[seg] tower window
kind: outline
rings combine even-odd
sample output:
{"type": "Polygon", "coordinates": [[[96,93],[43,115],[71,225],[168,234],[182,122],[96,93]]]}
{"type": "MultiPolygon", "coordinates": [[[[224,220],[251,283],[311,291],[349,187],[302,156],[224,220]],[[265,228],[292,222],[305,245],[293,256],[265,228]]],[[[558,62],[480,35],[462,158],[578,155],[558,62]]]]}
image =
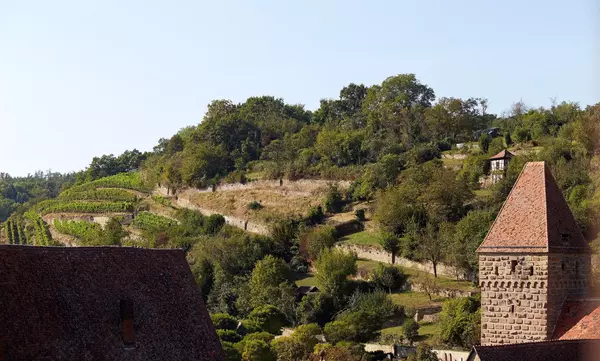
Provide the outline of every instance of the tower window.
{"type": "Polygon", "coordinates": [[[134,347],[134,338],[133,315],[133,301],[129,300],[120,300],[119,304],[120,308],[121,329],[123,344],[127,347],[134,347]]]}
{"type": "Polygon", "coordinates": [[[514,305],[511,305],[510,308],[510,312],[513,313],[514,313],[515,308],[514,305]]]}
{"type": "Polygon", "coordinates": [[[534,267],[532,266],[530,266],[529,271],[529,275],[533,275],[534,273],[534,267]]]}
{"type": "Polygon", "coordinates": [[[561,240],[563,244],[568,244],[570,239],[570,234],[566,233],[561,233],[561,240]]]}
{"type": "Polygon", "coordinates": [[[565,266],[564,262],[561,262],[561,270],[564,271],[565,270],[565,266]]]}
{"type": "Polygon", "coordinates": [[[579,278],[579,264],[577,260],[575,263],[575,274],[576,278],[579,278]]]}
{"type": "Polygon", "coordinates": [[[514,274],[516,270],[517,262],[516,260],[512,260],[514,261],[510,261],[511,273],[512,274],[514,274]]]}
{"type": "Polygon", "coordinates": [[[496,275],[500,274],[498,272],[498,266],[495,266],[494,269],[494,274],[496,275]]]}

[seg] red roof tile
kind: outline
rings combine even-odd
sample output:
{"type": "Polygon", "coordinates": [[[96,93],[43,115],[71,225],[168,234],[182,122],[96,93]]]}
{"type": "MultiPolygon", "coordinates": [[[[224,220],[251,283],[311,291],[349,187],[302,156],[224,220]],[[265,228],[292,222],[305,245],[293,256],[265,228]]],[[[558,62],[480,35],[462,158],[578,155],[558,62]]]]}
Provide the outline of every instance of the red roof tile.
{"type": "Polygon", "coordinates": [[[596,298],[583,298],[579,299],[569,299],[564,303],[561,314],[555,328],[553,338],[558,339],[600,339],[600,299],[596,298]]]}
{"type": "Polygon", "coordinates": [[[477,252],[508,252],[531,253],[562,252],[591,252],[562,194],[550,172],[544,162],[528,162],[523,169],[486,237],[477,252]]]}
{"type": "MultiPolygon", "coordinates": [[[[600,340],[559,340],[557,341],[548,341],[528,343],[511,344],[496,346],[474,346],[472,353],[476,353],[480,361],[600,361],[600,340]]],[[[470,355],[469,360],[475,359],[470,355]]]]}
{"type": "Polygon", "coordinates": [[[0,360],[124,360],[195,360],[204,361],[223,360],[221,346],[198,288],[182,251],[111,247],[71,248],[0,245],[0,360]],[[123,330],[133,330],[133,343],[130,348],[124,344],[123,330]],[[121,318],[128,319],[132,315],[132,325],[121,318]]]}
{"type": "Polygon", "coordinates": [[[514,155],[514,154],[506,149],[503,150],[490,158],[487,159],[491,160],[506,159],[510,159],[515,156],[514,155]]]}

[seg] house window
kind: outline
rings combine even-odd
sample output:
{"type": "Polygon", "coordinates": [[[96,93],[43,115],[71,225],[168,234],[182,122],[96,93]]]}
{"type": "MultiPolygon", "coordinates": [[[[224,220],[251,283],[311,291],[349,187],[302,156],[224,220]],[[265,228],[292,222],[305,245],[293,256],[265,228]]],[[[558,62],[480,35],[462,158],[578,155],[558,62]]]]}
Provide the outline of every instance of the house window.
{"type": "Polygon", "coordinates": [[[120,300],[120,309],[121,329],[123,344],[127,347],[134,347],[134,336],[133,313],[133,301],[129,300],[120,300]]]}
{"type": "Polygon", "coordinates": [[[510,261],[511,273],[512,274],[514,274],[516,270],[517,262],[516,260],[512,260],[514,261],[510,261]]]}

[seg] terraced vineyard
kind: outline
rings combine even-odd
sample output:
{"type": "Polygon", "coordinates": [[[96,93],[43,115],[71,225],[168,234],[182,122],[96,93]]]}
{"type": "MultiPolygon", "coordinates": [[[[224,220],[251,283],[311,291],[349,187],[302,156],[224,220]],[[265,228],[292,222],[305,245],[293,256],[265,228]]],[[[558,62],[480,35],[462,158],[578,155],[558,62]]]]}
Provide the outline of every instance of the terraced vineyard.
{"type": "Polygon", "coordinates": [[[100,243],[102,236],[102,228],[99,224],[83,221],[61,220],[55,220],[53,225],[58,232],[76,237],[84,245],[92,245],[100,243]]]}
{"type": "Polygon", "coordinates": [[[74,213],[110,213],[133,212],[134,208],[134,203],[130,202],[123,202],[105,201],[99,200],[95,201],[77,200],[68,200],[56,199],[41,202],[34,207],[33,211],[43,215],[51,213],[63,213],[67,212],[74,213]]]}
{"type": "Polygon", "coordinates": [[[134,226],[140,229],[148,231],[158,231],[163,230],[177,223],[174,220],[158,215],[148,212],[140,212],[136,217],[133,223],[134,226]]]}

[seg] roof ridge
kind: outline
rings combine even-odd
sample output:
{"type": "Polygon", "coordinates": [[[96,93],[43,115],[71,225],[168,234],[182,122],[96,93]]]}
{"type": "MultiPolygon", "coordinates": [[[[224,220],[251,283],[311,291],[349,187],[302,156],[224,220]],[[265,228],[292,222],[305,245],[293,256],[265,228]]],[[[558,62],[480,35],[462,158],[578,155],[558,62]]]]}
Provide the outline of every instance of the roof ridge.
{"type": "Polygon", "coordinates": [[[484,239],[478,247],[476,251],[476,253],[480,251],[481,247],[485,242],[487,240],[490,233],[494,228],[494,227],[498,221],[500,215],[504,209],[508,202],[507,202],[515,189],[515,185],[519,183],[518,182],[521,177],[524,173],[525,170],[528,163],[525,163],[520,173],[512,187],[503,204],[493,222],[489,228],[485,238],[484,239]]]}
{"type": "Polygon", "coordinates": [[[0,250],[7,249],[20,249],[20,251],[25,251],[23,250],[38,252],[43,250],[54,251],[81,252],[88,251],[97,252],[101,250],[107,251],[108,250],[117,250],[128,251],[132,250],[137,251],[169,252],[178,252],[183,250],[179,248],[145,248],[129,246],[110,246],[106,245],[102,246],[88,246],[76,247],[54,246],[40,246],[16,244],[0,244],[0,250]]]}
{"type": "MultiPolygon", "coordinates": [[[[545,225],[546,241],[547,239],[546,245],[546,249],[549,253],[550,249],[550,234],[549,227],[550,227],[548,207],[549,207],[548,198],[548,173],[549,171],[546,166],[546,162],[542,162],[543,166],[544,178],[544,193],[543,191],[544,199],[544,204],[545,216],[544,214],[545,221],[545,225]]],[[[556,328],[556,323],[555,326],[556,328]]]]}

